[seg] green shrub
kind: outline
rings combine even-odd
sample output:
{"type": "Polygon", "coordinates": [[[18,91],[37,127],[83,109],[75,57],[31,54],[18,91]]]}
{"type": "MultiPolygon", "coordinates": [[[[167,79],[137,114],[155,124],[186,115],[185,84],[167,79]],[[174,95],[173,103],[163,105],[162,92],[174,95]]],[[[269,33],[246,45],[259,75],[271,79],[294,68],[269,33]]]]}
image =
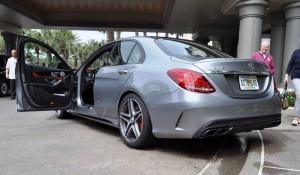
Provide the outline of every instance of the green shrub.
{"type": "Polygon", "coordinates": [[[287,94],[287,98],[289,106],[294,106],[296,98],[296,96],[294,91],[288,91],[287,94]]]}

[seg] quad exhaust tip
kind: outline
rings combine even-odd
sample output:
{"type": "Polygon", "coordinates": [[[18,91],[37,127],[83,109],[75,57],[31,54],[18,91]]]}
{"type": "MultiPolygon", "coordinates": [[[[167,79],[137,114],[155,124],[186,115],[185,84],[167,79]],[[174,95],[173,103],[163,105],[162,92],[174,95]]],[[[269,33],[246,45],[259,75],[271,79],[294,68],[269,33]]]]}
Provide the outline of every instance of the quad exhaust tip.
{"type": "Polygon", "coordinates": [[[228,134],[229,132],[232,128],[233,127],[223,127],[221,128],[214,128],[206,130],[202,136],[203,137],[207,137],[222,136],[228,134]]]}
{"type": "MultiPolygon", "coordinates": [[[[223,127],[215,128],[207,129],[202,135],[202,137],[206,138],[207,137],[223,136],[228,134],[233,128],[228,126],[229,127],[223,127]]],[[[275,127],[280,125],[281,124],[281,120],[279,119],[275,120],[273,120],[271,124],[271,127],[275,127]]],[[[270,128],[270,125],[269,126],[270,128]]]]}

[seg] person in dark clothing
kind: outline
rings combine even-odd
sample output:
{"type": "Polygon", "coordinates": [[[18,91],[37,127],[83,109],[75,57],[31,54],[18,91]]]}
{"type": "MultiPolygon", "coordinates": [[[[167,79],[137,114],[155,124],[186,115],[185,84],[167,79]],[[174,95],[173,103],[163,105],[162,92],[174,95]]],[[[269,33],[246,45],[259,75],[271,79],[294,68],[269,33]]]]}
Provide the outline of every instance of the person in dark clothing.
{"type": "Polygon", "coordinates": [[[288,83],[288,77],[290,76],[292,83],[296,96],[296,98],[294,108],[294,113],[293,111],[294,118],[292,122],[292,125],[296,126],[296,125],[300,124],[300,49],[296,49],[293,53],[287,67],[285,76],[284,83],[288,83]]]}

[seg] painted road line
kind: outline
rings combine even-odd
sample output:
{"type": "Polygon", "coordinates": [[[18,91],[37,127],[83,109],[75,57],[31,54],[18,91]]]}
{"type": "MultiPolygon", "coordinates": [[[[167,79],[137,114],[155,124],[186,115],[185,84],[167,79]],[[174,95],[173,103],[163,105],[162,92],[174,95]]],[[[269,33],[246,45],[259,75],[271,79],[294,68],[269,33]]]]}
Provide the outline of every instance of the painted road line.
{"type": "Polygon", "coordinates": [[[203,175],[208,168],[214,163],[217,158],[219,154],[223,148],[227,138],[227,136],[223,141],[219,148],[215,154],[212,158],[201,171],[201,172],[197,174],[199,175],[203,175]]]}
{"type": "Polygon", "coordinates": [[[276,169],[281,170],[292,171],[296,172],[300,172],[300,170],[294,169],[285,168],[277,167],[268,166],[264,166],[264,168],[276,169]]]}
{"type": "Polygon", "coordinates": [[[258,129],[257,131],[260,137],[261,143],[261,154],[260,167],[258,173],[258,175],[262,175],[262,171],[264,166],[264,157],[265,153],[264,148],[264,143],[263,138],[260,132],[259,131],[258,129]]]}

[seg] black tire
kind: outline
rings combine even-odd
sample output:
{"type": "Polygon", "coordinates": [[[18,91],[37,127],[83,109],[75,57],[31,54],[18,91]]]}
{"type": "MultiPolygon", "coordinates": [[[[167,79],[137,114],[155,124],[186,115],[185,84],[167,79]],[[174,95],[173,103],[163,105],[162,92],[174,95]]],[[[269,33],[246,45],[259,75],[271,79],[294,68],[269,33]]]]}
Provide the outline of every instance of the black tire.
{"type": "Polygon", "coordinates": [[[65,110],[55,110],[54,113],[55,117],[59,119],[63,119],[70,118],[71,114],[69,113],[65,110]]]}
{"type": "Polygon", "coordinates": [[[8,81],[1,79],[0,82],[0,96],[7,96],[9,92],[9,88],[8,81]]]}
{"type": "Polygon", "coordinates": [[[119,130],[125,144],[130,147],[139,149],[147,147],[151,145],[155,142],[155,138],[153,135],[152,130],[152,126],[149,114],[147,109],[144,103],[140,97],[135,94],[127,94],[122,101],[119,106],[119,130]]]}

